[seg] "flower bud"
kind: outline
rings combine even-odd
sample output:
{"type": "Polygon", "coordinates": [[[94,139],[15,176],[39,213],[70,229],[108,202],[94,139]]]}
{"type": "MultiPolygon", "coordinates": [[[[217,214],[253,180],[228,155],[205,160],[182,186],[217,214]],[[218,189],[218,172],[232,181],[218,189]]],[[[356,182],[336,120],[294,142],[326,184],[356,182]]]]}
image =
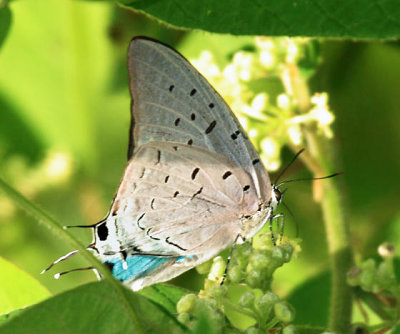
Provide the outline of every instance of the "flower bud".
{"type": "Polygon", "coordinates": [[[195,306],[196,301],[197,297],[195,294],[186,294],[188,295],[184,295],[178,302],[177,305],[177,309],[178,313],[181,313],[190,312],[195,306]]]}
{"type": "Polygon", "coordinates": [[[255,296],[253,292],[249,291],[247,292],[245,292],[241,297],[239,301],[239,305],[243,307],[250,308],[252,308],[254,305],[255,296]]]}
{"type": "Polygon", "coordinates": [[[284,301],[280,301],[274,305],[274,309],[275,315],[279,320],[285,323],[288,323],[294,320],[295,315],[295,311],[292,306],[288,303],[284,301]]]}

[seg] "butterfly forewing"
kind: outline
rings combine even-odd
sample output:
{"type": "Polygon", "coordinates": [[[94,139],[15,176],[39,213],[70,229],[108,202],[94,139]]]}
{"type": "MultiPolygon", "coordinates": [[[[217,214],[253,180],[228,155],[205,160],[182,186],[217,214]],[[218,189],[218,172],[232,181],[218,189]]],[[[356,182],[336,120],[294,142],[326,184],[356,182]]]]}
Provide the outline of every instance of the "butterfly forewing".
{"type": "Polygon", "coordinates": [[[132,118],[130,155],[142,145],[152,141],[165,141],[178,142],[189,145],[203,147],[213,152],[222,154],[238,165],[251,176],[255,185],[257,194],[261,199],[267,199],[270,193],[270,182],[267,174],[261,163],[257,153],[236,118],[221,97],[211,86],[190,64],[187,60],[174,50],[158,42],[144,38],[136,38],[130,43],[128,65],[131,80],[130,84],[132,99],[132,118]]]}

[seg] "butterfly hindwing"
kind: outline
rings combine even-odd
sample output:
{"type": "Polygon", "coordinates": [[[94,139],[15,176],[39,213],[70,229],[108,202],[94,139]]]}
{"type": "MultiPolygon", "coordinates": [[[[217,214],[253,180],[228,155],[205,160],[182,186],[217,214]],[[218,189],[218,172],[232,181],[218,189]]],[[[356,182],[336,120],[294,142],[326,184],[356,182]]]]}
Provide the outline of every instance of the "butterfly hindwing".
{"type": "Polygon", "coordinates": [[[152,254],[167,254],[172,255],[195,254],[211,247],[222,249],[232,242],[241,229],[241,216],[254,214],[258,209],[258,200],[253,183],[249,175],[228,159],[201,148],[176,143],[152,142],[141,146],[128,164],[107,220],[118,226],[116,237],[120,242],[121,249],[134,245],[140,252],[152,254]],[[221,240],[215,240],[213,235],[219,235],[221,240]],[[230,236],[223,241],[225,235],[230,236]]]}

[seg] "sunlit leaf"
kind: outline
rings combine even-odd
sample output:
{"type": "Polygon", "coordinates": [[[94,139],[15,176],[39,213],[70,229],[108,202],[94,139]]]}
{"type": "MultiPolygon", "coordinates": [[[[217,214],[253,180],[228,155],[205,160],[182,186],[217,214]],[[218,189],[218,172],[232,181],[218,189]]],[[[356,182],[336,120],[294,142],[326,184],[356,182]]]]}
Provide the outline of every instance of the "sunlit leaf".
{"type": "Polygon", "coordinates": [[[8,313],[14,310],[28,306],[41,301],[51,296],[47,289],[40,284],[37,280],[11,263],[0,257],[0,314],[8,313]]]}

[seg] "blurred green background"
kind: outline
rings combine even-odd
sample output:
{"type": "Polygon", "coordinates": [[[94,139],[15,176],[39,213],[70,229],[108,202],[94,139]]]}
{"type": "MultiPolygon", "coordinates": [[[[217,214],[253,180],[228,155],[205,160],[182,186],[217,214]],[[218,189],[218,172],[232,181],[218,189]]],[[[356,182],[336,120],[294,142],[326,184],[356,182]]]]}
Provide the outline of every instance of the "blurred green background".
{"type": "MultiPolygon", "coordinates": [[[[149,36],[175,47],[188,58],[197,58],[204,49],[211,50],[222,63],[234,43],[240,44],[240,38],[172,29],[153,20],[109,3],[37,0],[12,2],[13,22],[10,32],[0,51],[0,176],[52,215],[64,225],[94,224],[105,216],[125,165],[130,117],[130,102],[126,64],[126,52],[130,39],[137,35],[149,36]]],[[[333,127],[338,150],[338,165],[344,173],[341,177],[346,216],[351,229],[356,261],[375,255],[377,246],[384,241],[400,244],[400,144],[400,44],[395,41],[383,43],[373,42],[321,41],[322,62],[311,82],[312,92],[328,91],[331,108],[337,117],[333,127]]],[[[320,208],[313,200],[311,183],[292,184],[284,199],[296,218],[287,217],[287,235],[295,236],[294,220],[298,222],[303,243],[301,255],[277,272],[273,288],[283,297],[290,296],[293,306],[302,296],[302,287],[308,287],[310,301],[315,292],[315,312],[320,312],[320,319],[326,319],[327,296],[329,260],[320,208]]],[[[55,270],[44,275],[39,274],[48,264],[72,249],[12,205],[4,196],[0,194],[0,255],[27,271],[55,294],[96,278],[91,272],[72,273],[57,280],[53,280],[53,272],[86,265],[78,256],[60,265],[55,270]]],[[[194,270],[175,280],[176,284],[199,289],[202,281],[194,270]]],[[[85,245],[91,242],[91,234],[85,230],[73,230],[85,245]]],[[[291,170],[292,174],[307,175],[305,168],[298,164],[291,170]]],[[[294,154],[286,149],[283,153],[283,161],[288,162],[294,154]]],[[[297,321],[302,321],[302,310],[297,310],[297,321]]]]}

